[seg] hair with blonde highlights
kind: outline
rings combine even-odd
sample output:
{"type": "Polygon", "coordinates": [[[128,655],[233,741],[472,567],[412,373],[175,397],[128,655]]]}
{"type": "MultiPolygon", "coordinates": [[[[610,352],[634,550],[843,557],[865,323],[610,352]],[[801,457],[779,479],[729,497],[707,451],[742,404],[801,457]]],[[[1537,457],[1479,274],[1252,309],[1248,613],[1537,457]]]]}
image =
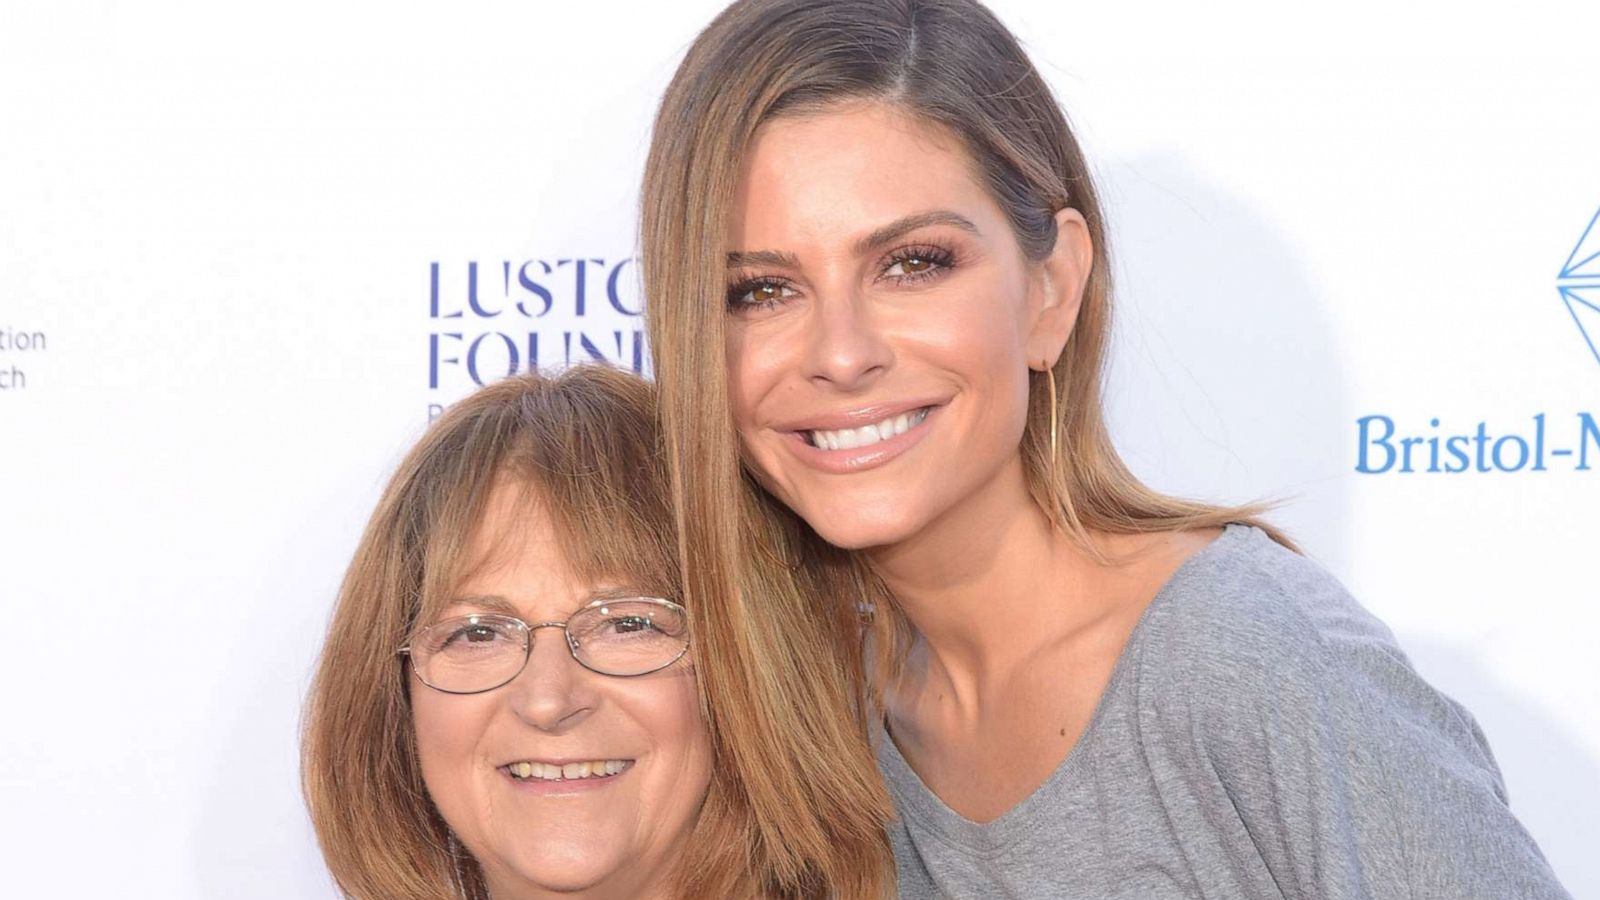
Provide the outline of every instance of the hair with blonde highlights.
{"type": "Polygon", "coordinates": [[[970,156],[975,174],[1002,208],[1027,259],[1042,262],[1055,247],[1057,211],[1075,208],[1086,220],[1095,253],[1073,334],[1054,368],[1031,376],[1029,408],[1021,449],[1031,493],[1054,523],[1092,555],[1094,533],[1159,532],[1255,521],[1261,507],[1221,507],[1167,497],[1143,485],[1120,460],[1104,423],[1101,386],[1109,336],[1111,283],[1105,221],[1085,160],[1054,96],[1006,26],[976,0],[739,0],[720,14],[696,39],[670,83],[657,115],[641,196],[641,237],[646,310],[683,551],[685,592],[712,620],[701,678],[748,697],[731,711],[744,721],[725,724],[731,754],[766,773],[766,784],[745,789],[781,871],[814,874],[847,897],[882,889],[869,870],[883,861],[883,847],[866,832],[888,814],[884,787],[875,779],[836,780],[837,766],[818,774],[817,759],[875,773],[864,731],[876,691],[898,672],[911,629],[861,559],[830,547],[743,472],[731,419],[724,345],[727,231],[737,172],[757,128],[775,117],[816,112],[845,101],[886,102],[954,136],[970,156]],[[858,613],[863,603],[874,605],[872,684],[864,675],[858,613]],[[1052,452],[1048,378],[1055,381],[1060,439],[1052,452]],[[849,728],[818,728],[818,717],[848,724],[849,728]]]}
{"type": "MultiPolygon", "coordinates": [[[[524,490],[541,515],[549,517],[570,565],[584,577],[623,577],[668,597],[680,597],[677,550],[651,386],[632,374],[598,366],[578,366],[554,376],[524,375],[492,384],[449,408],[402,461],[373,513],[343,582],[305,711],[302,740],[302,785],[327,865],[343,893],[365,900],[484,899],[489,895],[480,866],[457,842],[426,793],[411,715],[407,668],[395,651],[442,607],[476,561],[467,555],[493,489],[508,484],[524,490]]],[[[751,827],[742,808],[726,801],[732,765],[719,761],[677,874],[680,897],[761,895],[764,873],[737,852],[751,827]]]]}

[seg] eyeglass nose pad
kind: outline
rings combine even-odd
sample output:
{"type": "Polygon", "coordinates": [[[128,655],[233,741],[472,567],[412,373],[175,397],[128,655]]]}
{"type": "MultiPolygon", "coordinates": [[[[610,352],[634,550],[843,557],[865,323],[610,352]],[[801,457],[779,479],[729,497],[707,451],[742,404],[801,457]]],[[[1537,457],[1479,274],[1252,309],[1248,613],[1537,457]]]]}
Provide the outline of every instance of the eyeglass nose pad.
{"type": "Polygon", "coordinates": [[[584,677],[583,668],[571,654],[570,647],[560,648],[547,639],[541,642],[534,636],[534,632],[549,627],[559,628],[566,635],[565,622],[531,624],[528,633],[530,640],[528,655],[523,670],[508,685],[508,698],[517,716],[540,730],[559,731],[582,719],[585,712],[593,708],[595,699],[589,679],[584,677]],[[541,652],[541,643],[547,648],[541,652]]]}
{"type": "Polygon", "coordinates": [[[532,658],[538,645],[536,635],[537,631],[549,628],[557,629],[561,632],[563,640],[570,656],[575,660],[577,643],[570,633],[566,622],[548,621],[529,624],[525,633],[525,668],[532,664],[532,658]]]}

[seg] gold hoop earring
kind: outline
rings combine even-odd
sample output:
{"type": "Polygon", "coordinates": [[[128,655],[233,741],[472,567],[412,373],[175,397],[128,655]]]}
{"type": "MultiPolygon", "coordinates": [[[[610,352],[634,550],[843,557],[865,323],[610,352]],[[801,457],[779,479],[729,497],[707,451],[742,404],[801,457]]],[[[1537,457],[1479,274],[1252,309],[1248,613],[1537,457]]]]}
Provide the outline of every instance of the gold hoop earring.
{"type": "Polygon", "coordinates": [[[1053,476],[1058,455],[1058,440],[1059,418],[1057,390],[1053,372],[1053,362],[1045,370],[1048,388],[1050,406],[1049,410],[1050,420],[1050,465],[1053,476]]]}
{"type": "Polygon", "coordinates": [[[1058,394],[1054,373],[1054,362],[1043,367],[1049,400],[1049,456],[1044,474],[1046,494],[1049,500],[1048,516],[1052,529],[1066,529],[1071,518],[1066,499],[1062,493],[1059,456],[1059,420],[1060,416],[1058,394]]]}

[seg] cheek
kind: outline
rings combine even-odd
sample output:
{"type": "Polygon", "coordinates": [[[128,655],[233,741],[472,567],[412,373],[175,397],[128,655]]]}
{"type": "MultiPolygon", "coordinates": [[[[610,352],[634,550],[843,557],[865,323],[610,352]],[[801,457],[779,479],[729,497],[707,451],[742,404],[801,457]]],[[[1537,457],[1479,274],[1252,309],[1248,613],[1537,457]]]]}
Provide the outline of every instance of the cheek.
{"type": "Polygon", "coordinates": [[[945,353],[957,355],[962,361],[961,368],[1025,369],[1025,287],[1007,273],[985,274],[989,277],[974,279],[972,292],[949,298],[949,305],[942,305],[936,334],[928,334],[929,343],[939,345],[945,353]]]}
{"type": "Polygon", "coordinates": [[[728,382],[728,393],[732,416],[737,427],[744,430],[755,421],[755,407],[758,400],[768,392],[778,376],[776,354],[771,352],[763,352],[755,337],[736,323],[730,321],[726,337],[725,366],[728,382]]]}
{"type": "Polygon", "coordinates": [[[471,696],[445,696],[424,688],[412,692],[412,714],[423,778],[430,796],[453,829],[459,832],[472,831],[462,814],[475,808],[471,795],[475,768],[475,750],[486,726],[487,710],[471,696]]]}
{"type": "Polygon", "coordinates": [[[970,296],[957,298],[920,322],[911,323],[902,334],[905,344],[914,348],[908,355],[932,371],[946,373],[977,406],[981,420],[1010,419],[1026,407],[1029,369],[1026,358],[1026,342],[1012,316],[995,313],[1015,301],[1007,296],[970,296]]]}
{"type": "Polygon", "coordinates": [[[636,720],[647,731],[664,764],[658,771],[661,788],[672,793],[677,800],[667,812],[678,816],[697,807],[709,781],[712,759],[708,733],[701,715],[692,670],[687,670],[635,694],[630,701],[636,720]]]}

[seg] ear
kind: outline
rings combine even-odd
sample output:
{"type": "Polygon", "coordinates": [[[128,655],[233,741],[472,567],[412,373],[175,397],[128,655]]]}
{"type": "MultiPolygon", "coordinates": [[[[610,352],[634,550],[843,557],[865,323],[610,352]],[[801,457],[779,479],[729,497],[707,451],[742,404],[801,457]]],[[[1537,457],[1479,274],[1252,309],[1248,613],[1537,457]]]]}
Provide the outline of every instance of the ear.
{"type": "Polygon", "coordinates": [[[1041,263],[1033,284],[1035,317],[1026,339],[1027,362],[1031,369],[1043,370],[1054,366],[1074,328],[1093,261],[1094,248],[1086,221],[1078,209],[1064,208],[1055,214],[1057,238],[1050,255],[1041,263]]]}

